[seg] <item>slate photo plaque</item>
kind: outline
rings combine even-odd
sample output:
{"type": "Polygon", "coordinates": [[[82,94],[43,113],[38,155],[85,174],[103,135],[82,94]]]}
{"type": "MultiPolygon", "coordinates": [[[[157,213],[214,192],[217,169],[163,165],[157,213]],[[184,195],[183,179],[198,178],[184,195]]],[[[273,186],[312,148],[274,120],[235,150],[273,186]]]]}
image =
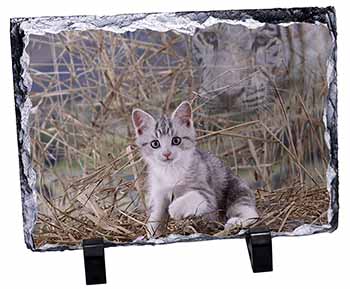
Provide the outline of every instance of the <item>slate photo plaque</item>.
{"type": "Polygon", "coordinates": [[[334,7],[304,8],[133,14],[110,16],[80,16],[11,18],[11,37],[13,76],[25,242],[28,248],[35,251],[78,249],[86,239],[103,238],[108,246],[154,244],[242,237],[248,228],[263,226],[269,228],[274,236],[299,236],[336,230],[338,222],[338,142],[337,137],[336,20],[334,7]]]}

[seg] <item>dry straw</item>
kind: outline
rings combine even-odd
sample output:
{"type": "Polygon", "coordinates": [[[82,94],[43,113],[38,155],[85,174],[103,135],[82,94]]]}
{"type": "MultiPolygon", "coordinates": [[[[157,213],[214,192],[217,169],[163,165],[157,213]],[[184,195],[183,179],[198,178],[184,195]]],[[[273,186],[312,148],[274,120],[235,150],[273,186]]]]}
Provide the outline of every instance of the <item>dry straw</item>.
{"type": "MultiPolygon", "coordinates": [[[[239,118],[235,116],[209,113],[206,109],[207,100],[198,94],[198,70],[192,59],[191,37],[173,32],[164,33],[139,31],[121,35],[100,31],[77,32],[71,31],[54,35],[32,36],[27,51],[31,57],[30,70],[34,85],[30,96],[33,106],[31,117],[32,161],[37,174],[38,214],[33,236],[37,249],[46,244],[67,245],[80,245],[82,239],[100,237],[116,242],[128,242],[146,237],[147,207],[147,192],[145,188],[146,167],[133,143],[134,139],[130,118],[132,108],[140,107],[147,111],[168,113],[183,99],[189,99],[193,105],[199,147],[213,152],[230,166],[232,170],[253,184],[260,183],[262,189],[256,189],[257,205],[261,217],[252,226],[264,224],[277,232],[290,232],[302,224],[326,224],[329,195],[325,187],[328,156],[323,137],[324,127],[322,120],[323,105],[326,92],[326,81],[314,85],[319,87],[311,93],[303,93],[297,80],[290,80],[289,92],[280,94],[281,88],[275,87],[277,92],[275,101],[269,108],[239,118]]],[[[222,222],[208,223],[201,218],[190,218],[180,221],[168,220],[167,234],[187,234],[200,233],[215,236],[232,236],[240,230],[239,226],[225,232],[222,222]]]]}

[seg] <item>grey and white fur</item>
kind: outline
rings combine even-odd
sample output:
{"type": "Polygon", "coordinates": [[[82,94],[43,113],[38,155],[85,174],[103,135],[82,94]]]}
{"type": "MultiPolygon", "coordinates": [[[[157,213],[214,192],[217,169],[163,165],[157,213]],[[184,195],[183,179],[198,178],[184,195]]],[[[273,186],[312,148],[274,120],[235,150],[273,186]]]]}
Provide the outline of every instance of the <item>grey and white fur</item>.
{"type": "Polygon", "coordinates": [[[169,117],[164,115],[157,119],[145,111],[135,108],[132,113],[132,119],[136,134],[136,142],[148,167],[149,216],[147,226],[149,237],[162,235],[169,216],[176,220],[193,216],[200,216],[205,217],[209,220],[224,220],[226,228],[235,225],[248,225],[258,217],[255,204],[255,194],[243,180],[232,174],[231,170],[224,165],[222,161],[211,153],[202,151],[196,147],[196,135],[192,117],[192,110],[189,102],[183,101],[169,117]]]}

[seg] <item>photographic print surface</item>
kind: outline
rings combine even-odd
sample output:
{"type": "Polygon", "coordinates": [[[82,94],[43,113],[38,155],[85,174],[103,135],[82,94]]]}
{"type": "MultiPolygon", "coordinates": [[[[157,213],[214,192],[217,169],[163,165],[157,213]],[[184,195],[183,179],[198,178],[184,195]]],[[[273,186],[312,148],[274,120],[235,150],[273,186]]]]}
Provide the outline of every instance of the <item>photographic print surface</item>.
{"type": "Polygon", "coordinates": [[[335,65],[336,55],[335,13],[332,7],[296,9],[197,12],[121,15],[117,16],[45,17],[11,20],[11,36],[25,238],[27,246],[34,250],[79,248],[83,239],[103,238],[112,245],[165,243],[194,240],[240,237],[248,227],[267,226],[274,235],[302,235],[334,230],[337,226],[338,209],[336,79],[335,65]]]}

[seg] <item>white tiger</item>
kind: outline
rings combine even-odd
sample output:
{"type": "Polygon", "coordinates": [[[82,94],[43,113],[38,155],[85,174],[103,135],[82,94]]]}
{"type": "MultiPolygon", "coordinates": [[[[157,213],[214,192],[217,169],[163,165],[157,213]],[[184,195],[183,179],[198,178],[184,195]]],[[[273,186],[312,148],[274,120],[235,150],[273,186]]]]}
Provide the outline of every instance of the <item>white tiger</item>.
{"type": "Polygon", "coordinates": [[[298,88],[305,93],[305,89],[310,89],[316,82],[320,82],[325,74],[327,60],[329,56],[331,41],[329,31],[325,26],[306,23],[297,23],[284,26],[273,24],[266,24],[256,29],[250,29],[242,25],[232,25],[221,23],[197,31],[193,38],[193,53],[195,61],[199,67],[200,83],[199,95],[208,100],[208,106],[212,112],[234,112],[245,113],[268,108],[276,93],[276,89],[282,94],[294,84],[298,82],[298,88]]]}

